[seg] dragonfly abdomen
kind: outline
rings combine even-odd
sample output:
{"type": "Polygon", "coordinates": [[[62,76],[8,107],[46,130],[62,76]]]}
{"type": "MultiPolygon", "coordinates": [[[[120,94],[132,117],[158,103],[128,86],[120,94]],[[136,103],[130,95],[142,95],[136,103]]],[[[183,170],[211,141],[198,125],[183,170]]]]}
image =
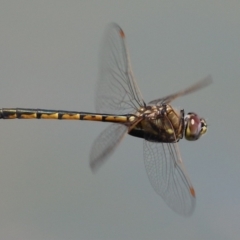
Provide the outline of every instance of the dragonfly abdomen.
{"type": "Polygon", "coordinates": [[[76,120],[97,121],[109,122],[120,123],[125,123],[130,121],[133,116],[129,115],[118,115],[102,114],[83,112],[66,111],[62,110],[53,110],[39,109],[17,108],[2,108],[0,111],[0,118],[3,119],[48,119],[69,120],[76,120]]]}

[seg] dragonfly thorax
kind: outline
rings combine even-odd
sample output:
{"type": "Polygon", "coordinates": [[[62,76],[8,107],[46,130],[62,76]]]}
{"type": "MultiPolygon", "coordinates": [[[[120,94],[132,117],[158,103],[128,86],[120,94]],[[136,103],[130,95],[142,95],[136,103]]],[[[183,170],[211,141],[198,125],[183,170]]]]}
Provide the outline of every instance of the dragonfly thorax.
{"type": "Polygon", "coordinates": [[[176,142],[183,137],[184,127],[184,110],[179,111],[173,108],[169,105],[165,104],[160,106],[155,105],[153,106],[146,106],[145,108],[141,108],[135,115],[137,116],[136,121],[130,128],[129,134],[133,136],[143,138],[149,141],[158,142],[176,142]]]}

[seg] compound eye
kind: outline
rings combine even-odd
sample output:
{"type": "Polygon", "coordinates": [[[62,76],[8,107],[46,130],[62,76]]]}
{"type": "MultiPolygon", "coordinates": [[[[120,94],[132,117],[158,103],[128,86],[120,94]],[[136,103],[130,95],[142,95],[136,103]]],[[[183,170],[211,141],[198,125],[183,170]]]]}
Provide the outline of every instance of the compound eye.
{"type": "Polygon", "coordinates": [[[193,113],[188,113],[185,118],[185,138],[190,141],[193,141],[199,139],[200,136],[204,134],[207,130],[207,125],[205,120],[200,118],[199,117],[197,114],[193,113]]]}

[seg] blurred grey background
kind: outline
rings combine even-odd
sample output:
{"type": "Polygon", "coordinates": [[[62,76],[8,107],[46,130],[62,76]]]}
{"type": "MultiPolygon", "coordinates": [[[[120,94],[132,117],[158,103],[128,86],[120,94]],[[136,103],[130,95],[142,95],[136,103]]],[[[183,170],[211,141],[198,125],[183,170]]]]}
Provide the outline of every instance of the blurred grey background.
{"type": "Polygon", "coordinates": [[[0,16],[0,107],[25,107],[88,111],[94,111],[95,84],[98,78],[99,53],[106,26],[111,22],[116,22],[125,30],[135,76],[146,101],[161,97],[187,87],[211,73],[214,82],[209,87],[175,101],[173,105],[188,112],[193,110],[207,119],[209,126],[208,134],[196,142],[180,141],[180,147],[182,156],[196,191],[197,203],[195,211],[190,218],[184,218],[173,212],[153,190],[148,180],[143,163],[142,140],[127,136],[112,157],[96,174],[92,174],[88,160],[92,142],[108,124],[102,123],[71,121],[17,120],[1,121],[0,154],[0,239],[22,239],[26,240],[55,239],[196,239],[239,239],[240,231],[240,146],[239,142],[240,128],[239,92],[240,88],[240,2],[232,0],[228,1],[193,1],[189,0],[177,1],[107,1],[70,1],[54,0],[52,1],[1,1],[0,16]]]}

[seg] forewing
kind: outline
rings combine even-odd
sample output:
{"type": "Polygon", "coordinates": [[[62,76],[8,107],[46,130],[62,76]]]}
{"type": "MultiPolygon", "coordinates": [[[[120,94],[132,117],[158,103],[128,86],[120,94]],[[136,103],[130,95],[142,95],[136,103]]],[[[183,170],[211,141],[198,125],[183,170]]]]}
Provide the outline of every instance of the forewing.
{"type": "Polygon", "coordinates": [[[104,130],[98,137],[94,142],[91,150],[90,159],[90,166],[92,170],[92,171],[96,171],[103,163],[114,151],[118,144],[119,144],[121,140],[127,132],[127,128],[125,125],[117,124],[112,124],[104,130]]]}
{"type": "Polygon", "coordinates": [[[159,143],[151,142],[144,140],[144,161],[148,177],[154,189],[163,199],[171,209],[180,214],[186,216],[191,215],[194,209],[196,199],[194,189],[191,183],[179,154],[178,149],[177,143],[159,143]]]}
{"type": "Polygon", "coordinates": [[[162,104],[168,104],[175,99],[181,96],[183,96],[192,93],[201,89],[202,88],[207,86],[212,83],[212,78],[210,75],[205,78],[201,80],[193,85],[186,89],[170,95],[165,97],[154,100],[148,103],[151,104],[159,105],[162,104]]]}
{"type": "Polygon", "coordinates": [[[139,107],[144,105],[141,94],[134,79],[133,73],[131,68],[129,54],[126,46],[125,35],[122,29],[116,24],[111,24],[107,31],[105,40],[103,46],[101,50],[100,61],[100,70],[99,77],[96,94],[96,99],[95,104],[97,112],[101,113],[121,114],[125,114],[135,112],[139,107]]]}

